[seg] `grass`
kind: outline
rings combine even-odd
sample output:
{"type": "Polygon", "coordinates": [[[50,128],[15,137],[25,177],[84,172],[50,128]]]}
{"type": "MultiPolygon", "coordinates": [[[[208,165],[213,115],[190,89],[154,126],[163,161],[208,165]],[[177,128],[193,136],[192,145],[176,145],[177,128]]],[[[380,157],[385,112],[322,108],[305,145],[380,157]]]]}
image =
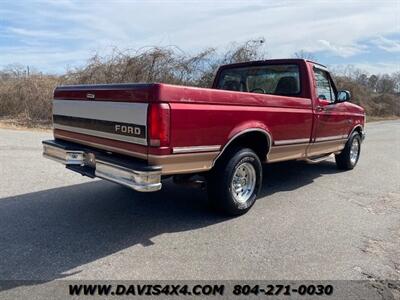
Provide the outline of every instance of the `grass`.
{"type": "Polygon", "coordinates": [[[51,131],[52,127],[52,124],[41,122],[28,122],[25,120],[14,119],[6,118],[0,118],[0,128],[7,129],[24,130],[45,131],[51,131]]]}
{"type": "Polygon", "coordinates": [[[367,116],[367,123],[374,122],[389,120],[399,120],[400,118],[399,116],[387,116],[383,117],[373,116],[367,116]]]}

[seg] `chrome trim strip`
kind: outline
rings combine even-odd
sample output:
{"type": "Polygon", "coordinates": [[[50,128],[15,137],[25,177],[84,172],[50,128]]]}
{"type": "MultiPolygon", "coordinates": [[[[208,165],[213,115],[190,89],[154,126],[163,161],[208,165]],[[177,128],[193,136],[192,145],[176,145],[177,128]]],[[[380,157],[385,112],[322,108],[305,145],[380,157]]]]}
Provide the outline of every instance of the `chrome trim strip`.
{"type": "Polygon", "coordinates": [[[175,153],[182,153],[201,152],[211,152],[220,150],[221,146],[219,145],[212,145],[208,146],[199,146],[181,147],[174,147],[172,152],[175,153]]]}
{"type": "Polygon", "coordinates": [[[64,135],[58,134],[54,134],[55,138],[58,138],[74,142],[85,145],[104,150],[127,155],[143,159],[147,159],[147,154],[132,151],[126,150],[120,148],[109,146],[102,144],[90,142],[84,140],[76,139],[64,135]]]}
{"type": "Polygon", "coordinates": [[[307,138],[300,138],[302,139],[298,139],[280,140],[276,140],[274,141],[274,145],[278,146],[281,145],[298,144],[310,142],[308,141],[311,139],[307,138]]]}
{"type": "Polygon", "coordinates": [[[54,122],[53,126],[55,129],[59,129],[63,130],[68,131],[95,136],[109,139],[122,141],[132,143],[143,145],[147,145],[147,139],[145,139],[134,137],[126,136],[115,134],[104,132],[88,129],[81,128],[62,125],[55,123],[54,122]]]}
{"type": "Polygon", "coordinates": [[[333,140],[325,141],[314,143],[312,143],[307,147],[306,154],[307,157],[314,157],[322,155],[326,155],[328,153],[334,153],[342,150],[344,147],[346,143],[347,139],[337,139],[333,140]]]}
{"type": "Polygon", "coordinates": [[[106,101],[62,100],[53,100],[53,115],[62,115],[67,116],[101,120],[106,121],[129,123],[133,123],[139,125],[147,126],[147,112],[148,104],[146,103],[111,102],[106,101]]]}
{"type": "Polygon", "coordinates": [[[268,155],[267,160],[268,163],[273,162],[288,160],[301,158],[305,156],[307,147],[312,144],[310,144],[307,140],[307,143],[287,144],[289,145],[272,146],[268,155]]]}
{"type": "Polygon", "coordinates": [[[212,168],[213,161],[217,156],[220,152],[199,152],[195,153],[188,153],[176,154],[160,155],[148,154],[148,161],[149,165],[157,165],[162,167],[162,175],[202,172],[206,171],[212,168]]]}
{"type": "Polygon", "coordinates": [[[315,139],[315,142],[321,142],[326,141],[337,140],[344,139],[348,137],[347,135],[338,135],[334,136],[320,137],[319,137],[315,139]]]}

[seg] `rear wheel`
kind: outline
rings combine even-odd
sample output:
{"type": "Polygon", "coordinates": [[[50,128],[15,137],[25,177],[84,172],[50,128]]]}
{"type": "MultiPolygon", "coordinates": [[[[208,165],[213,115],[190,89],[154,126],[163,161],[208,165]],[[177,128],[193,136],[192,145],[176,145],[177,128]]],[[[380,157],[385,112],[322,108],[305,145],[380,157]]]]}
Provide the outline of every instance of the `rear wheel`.
{"type": "Polygon", "coordinates": [[[258,157],[253,150],[247,148],[237,149],[230,150],[221,161],[218,161],[215,167],[211,172],[207,184],[207,189],[210,201],[214,206],[225,214],[234,215],[240,215],[246,213],[252,206],[255,202],[260,190],[262,179],[262,166],[258,157]]]}
{"type": "Polygon", "coordinates": [[[335,156],[336,163],[338,168],[344,170],[349,170],[353,169],[356,165],[358,161],[360,155],[361,149],[361,138],[359,133],[358,132],[354,132],[349,139],[341,153],[335,156]]]}

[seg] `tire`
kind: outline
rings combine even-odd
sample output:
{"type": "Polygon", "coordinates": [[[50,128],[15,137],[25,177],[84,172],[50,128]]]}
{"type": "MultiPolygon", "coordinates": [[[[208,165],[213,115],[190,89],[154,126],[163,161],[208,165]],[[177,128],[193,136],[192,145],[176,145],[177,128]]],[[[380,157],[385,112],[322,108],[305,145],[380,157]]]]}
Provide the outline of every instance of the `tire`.
{"type": "Polygon", "coordinates": [[[349,170],[353,169],[356,165],[358,161],[360,155],[361,149],[361,137],[359,133],[358,132],[354,132],[349,139],[341,153],[335,156],[336,166],[337,164],[338,169],[345,170],[349,170]]]}
{"type": "Polygon", "coordinates": [[[207,186],[207,190],[210,203],[221,212],[226,215],[235,216],[244,214],[252,207],[255,202],[260,190],[262,182],[262,166],[260,160],[253,150],[246,148],[235,148],[225,154],[210,173],[208,177],[207,186]]]}

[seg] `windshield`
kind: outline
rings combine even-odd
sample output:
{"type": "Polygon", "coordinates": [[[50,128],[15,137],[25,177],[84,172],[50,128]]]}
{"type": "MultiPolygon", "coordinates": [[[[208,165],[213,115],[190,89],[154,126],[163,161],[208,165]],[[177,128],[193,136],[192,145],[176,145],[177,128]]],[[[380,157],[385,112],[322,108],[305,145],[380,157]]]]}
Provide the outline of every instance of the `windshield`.
{"type": "Polygon", "coordinates": [[[278,64],[280,65],[271,65],[242,67],[240,68],[223,69],[220,73],[219,79],[217,85],[217,89],[267,94],[284,95],[296,95],[300,93],[300,82],[299,69],[297,65],[290,64],[292,65],[278,64]]]}

